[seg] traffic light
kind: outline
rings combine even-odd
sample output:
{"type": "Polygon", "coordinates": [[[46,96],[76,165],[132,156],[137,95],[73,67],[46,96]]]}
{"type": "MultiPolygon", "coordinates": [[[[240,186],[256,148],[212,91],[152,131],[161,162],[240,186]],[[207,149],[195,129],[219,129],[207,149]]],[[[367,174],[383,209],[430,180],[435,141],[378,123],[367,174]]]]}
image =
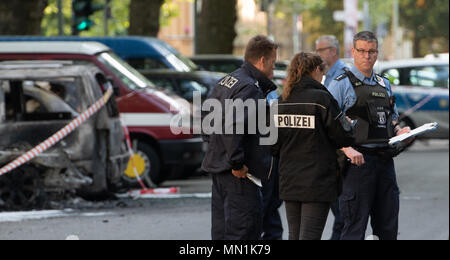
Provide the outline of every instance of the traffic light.
{"type": "Polygon", "coordinates": [[[89,17],[94,13],[104,8],[104,5],[98,4],[94,4],[92,0],[72,0],[73,18],[73,34],[78,35],[82,31],[89,30],[94,23],[89,17]]]}

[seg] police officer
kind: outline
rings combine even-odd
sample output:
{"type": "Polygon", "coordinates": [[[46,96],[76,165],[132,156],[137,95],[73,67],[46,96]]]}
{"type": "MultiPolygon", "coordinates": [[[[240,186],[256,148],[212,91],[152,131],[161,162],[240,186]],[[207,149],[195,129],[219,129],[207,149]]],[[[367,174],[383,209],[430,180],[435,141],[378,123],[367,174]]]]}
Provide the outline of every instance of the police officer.
{"type": "Polygon", "coordinates": [[[409,127],[401,129],[397,122],[398,116],[395,103],[388,80],[374,73],[373,69],[378,53],[378,40],[372,32],[364,31],[354,35],[352,52],[354,63],[350,70],[334,79],[328,88],[337,101],[342,110],[352,119],[357,120],[356,130],[356,145],[342,149],[351,164],[344,174],[342,195],[339,200],[341,213],[344,220],[344,226],[340,239],[349,240],[363,240],[370,215],[373,234],[381,239],[392,240],[397,239],[399,204],[399,189],[397,184],[393,158],[398,152],[387,145],[387,140],[393,136],[409,132],[409,127]]]}
{"type": "MultiPolygon", "coordinates": [[[[261,135],[256,130],[256,134],[248,133],[219,134],[215,133],[204,137],[209,145],[202,166],[204,171],[212,174],[212,240],[259,240],[261,236],[262,214],[262,200],[261,189],[246,177],[248,172],[262,180],[266,180],[269,175],[271,160],[269,147],[264,147],[259,145],[261,135]]],[[[245,53],[245,62],[241,68],[233,72],[215,86],[209,98],[218,100],[223,106],[227,100],[264,100],[267,94],[277,88],[271,80],[273,76],[273,70],[277,55],[278,46],[266,37],[260,35],[253,38],[249,41],[245,53]]],[[[244,122],[235,118],[232,125],[247,124],[249,118],[257,116],[250,110],[245,110],[244,122]]],[[[221,121],[225,122],[227,112],[224,107],[224,113],[221,121]]]]}
{"type": "MultiPolygon", "coordinates": [[[[270,178],[263,182],[262,194],[263,196],[263,215],[262,236],[262,240],[281,240],[283,233],[283,227],[279,209],[282,205],[282,201],[279,197],[279,179],[278,166],[279,162],[278,158],[273,158],[272,164],[272,168],[270,172],[270,178]]],[[[276,89],[268,94],[266,98],[269,105],[273,105],[276,100],[278,100],[279,96],[276,89]]]]}
{"type": "Polygon", "coordinates": [[[342,74],[348,69],[347,65],[339,58],[340,49],[339,45],[339,41],[337,39],[334,35],[325,35],[320,37],[316,41],[316,53],[320,55],[320,56],[328,66],[328,70],[325,76],[324,86],[328,88],[329,85],[333,79],[342,74]]]}
{"type": "Polygon", "coordinates": [[[275,124],[279,130],[278,143],[274,146],[273,153],[280,158],[279,170],[280,180],[280,198],[285,201],[290,240],[320,240],[330,208],[330,203],[336,201],[338,194],[338,187],[336,150],[353,144],[352,127],[340,110],[334,98],[321,83],[326,66],[318,54],[302,53],[296,54],[289,66],[286,85],[284,86],[282,99],[278,105],[278,113],[275,117],[275,124]]]}
{"type": "MultiPolygon", "coordinates": [[[[325,76],[324,85],[327,89],[328,88],[333,79],[344,73],[349,69],[345,63],[339,58],[340,49],[338,39],[333,35],[325,35],[320,37],[316,41],[316,51],[328,66],[328,70],[325,76]]],[[[338,200],[337,200],[331,204],[331,211],[335,217],[331,239],[332,240],[339,240],[344,223],[340,213],[338,200]]],[[[340,150],[338,149],[339,157],[345,157],[340,150]]]]}

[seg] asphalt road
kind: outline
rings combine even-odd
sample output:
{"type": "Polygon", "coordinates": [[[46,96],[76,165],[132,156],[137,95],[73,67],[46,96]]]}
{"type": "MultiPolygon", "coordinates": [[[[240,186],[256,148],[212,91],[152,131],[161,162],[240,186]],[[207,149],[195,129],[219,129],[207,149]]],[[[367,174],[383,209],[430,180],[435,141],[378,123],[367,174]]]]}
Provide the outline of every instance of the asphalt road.
{"type": "MultiPolygon", "coordinates": [[[[166,182],[165,187],[175,186],[180,188],[180,194],[170,198],[143,198],[139,199],[123,198],[118,200],[98,203],[91,203],[72,201],[72,209],[30,212],[18,212],[0,213],[0,240],[20,240],[25,239],[38,240],[42,239],[59,240],[69,239],[94,240],[128,239],[161,240],[210,240],[210,202],[211,180],[207,177],[199,177],[187,180],[166,182]]],[[[419,142],[409,151],[396,158],[396,164],[398,180],[401,191],[401,202],[399,232],[398,238],[402,240],[448,240],[449,233],[449,141],[433,141],[427,144],[419,142]]],[[[323,235],[323,239],[328,239],[331,235],[333,217],[330,213],[323,235]]],[[[287,228],[284,206],[280,210],[286,230],[287,228]]],[[[283,238],[287,239],[287,229],[283,238]]],[[[371,234],[369,227],[367,235],[371,234]]]]}

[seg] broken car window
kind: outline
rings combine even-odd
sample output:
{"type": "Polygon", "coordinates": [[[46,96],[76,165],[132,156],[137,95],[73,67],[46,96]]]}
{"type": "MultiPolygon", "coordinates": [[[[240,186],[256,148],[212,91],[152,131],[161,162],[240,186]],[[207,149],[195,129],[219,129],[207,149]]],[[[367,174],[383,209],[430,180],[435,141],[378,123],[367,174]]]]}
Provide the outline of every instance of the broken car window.
{"type": "Polygon", "coordinates": [[[80,103],[79,92],[75,78],[60,78],[56,79],[35,81],[33,80],[3,80],[1,86],[5,102],[3,113],[6,121],[24,121],[72,119],[82,112],[82,108],[80,103]]]}

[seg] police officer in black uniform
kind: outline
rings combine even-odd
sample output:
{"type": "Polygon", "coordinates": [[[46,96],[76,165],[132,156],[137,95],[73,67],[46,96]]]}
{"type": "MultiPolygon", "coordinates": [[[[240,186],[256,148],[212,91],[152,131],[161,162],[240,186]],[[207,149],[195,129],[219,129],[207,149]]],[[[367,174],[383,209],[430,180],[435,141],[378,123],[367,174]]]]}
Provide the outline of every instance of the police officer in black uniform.
{"type": "MultiPolygon", "coordinates": [[[[262,180],[266,180],[269,175],[271,160],[269,147],[260,146],[260,137],[259,130],[254,134],[247,132],[248,119],[257,116],[257,111],[245,110],[244,120],[234,119],[233,125],[245,124],[246,133],[222,134],[215,133],[203,137],[208,144],[208,149],[202,165],[204,171],[212,174],[212,240],[257,240],[261,238],[262,216],[262,200],[261,189],[246,177],[248,173],[262,180]]],[[[245,62],[241,68],[231,73],[217,84],[208,99],[217,99],[223,106],[222,122],[224,126],[227,111],[225,111],[225,100],[264,100],[267,94],[277,88],[270,79],[273,75],[273,70],[277,55],[277,45],[264,36],[256,36],[249,41],[245,54],[245,62]]]]}
{"type": "Polygon", "coordinates": [[[339,191],[337,171],[337,158],[336,150],[353,144],[352,125],[341,111],[333,97],[321,83],[326,65],[318,54],[302,53],[296,55],[292,60],[288,70],[287,82],[283,90],[283,95],[278,105],[278,113],[275,117],[275,125],[279,130],[278,142],[273,148],[273,156],[279,156],[280,198],[285,201],[290,240],[320,240],[330,208],[330,204],[337,199],[339,191]]]}
{"type": "Polygon", "coordinates": [[[388,145],[388,140],[393,136],[409,132],[409,127],[401,129],[398,123],[398,115],[389,81],[373,72],[373,67],[377,59],[378,51],[378,40],[372,32],[364,31],[354,35],[352,52],[354,59],[354,64],[352,68],[332,81],[328,89],[336,99],[341,109],[352,119],[357,120],[356,130],[356,145],[342,149],[351,164],[344,174],[342,195],[340,197],[340,208],[345,225],[342,232],[341,239],[348,240],[363,240],[370,215],[373,234],[381,239],[392,240],[397,239],[399,206],[399,189],[397,185],[394,163],[392,158],[402,151],[402,147],[392,147],[388,145]]]}

